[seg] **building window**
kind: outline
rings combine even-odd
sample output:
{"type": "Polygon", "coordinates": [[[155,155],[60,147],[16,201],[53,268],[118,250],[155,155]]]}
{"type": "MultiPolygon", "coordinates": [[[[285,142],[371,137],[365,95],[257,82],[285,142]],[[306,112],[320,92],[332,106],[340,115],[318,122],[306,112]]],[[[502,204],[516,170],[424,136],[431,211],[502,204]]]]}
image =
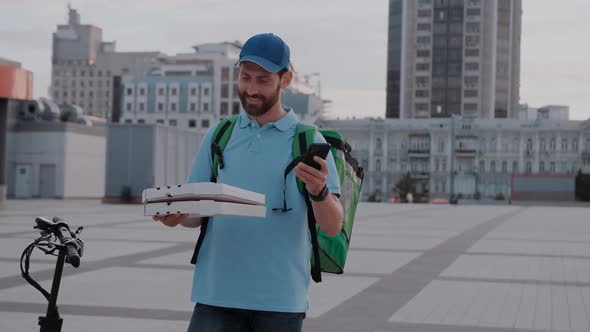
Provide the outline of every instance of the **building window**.
{"type": "Polygon", "coordinates": [[[164,88],[159,88],[158,91],[158,95],[160,96],[164,96],[164,88]]]}
{"type": "Polygon", "coordinates": [[[468,98],[471,97],[478,97],[478,90],[464,90],[464,97],[468,98]]]}
{"type": "MultiPolygon", "coordinates": [[[[132,90],[133,89],[129,88],[127,90],[127,95],[130,96],[132,95],[132,90]]],[[[81,82],[81,83],[83,87],[83,82],[81,82]]]]}
{"type": "Polygon", "coordinates": [[[556,139],[554,138],[552,138],[550,142],[550,151],[553,152],[556,150],[556,139]]]}
{"type": "Polygon", "coordinates": [[[418,12],[418,17],[431,17],[432,15],[432,11],[429,9],[419,9],[418,12]]]}
{"type": "Polygon", "coordinates": [[[470,35],[465,37],[465,46],[468,48],[475,48],[479,46],[480,42],[480,36],[476,35],[470,35]]]}
{"type": "Polygon", "coordinates": [[[465,49],[465,56],[468,57],[478,57],[479,55],[479,49],[465,49]]]}
{"type": "Polygon", "coordinates": [[[578,152],[578,139],[576,138],[575,137],[572,141],[572,151],[574,152],[578,152]]]}
{"type": "Polygon", "coordinates": [[[127,124],[131,124],[132,122],[132,120],[130,119],[126,119],[124,122],[127,124]]]}
{"type": "Polygon", "coordinates": [[[208,112],[209,110],[209,103],[204,103],[203,106],[203,110],[204,112],[208,112]]]}
{"type": "Polygon", "coordinates": [[[550,173],[556,173],[556,167],[555,162],[550,162],[550,173]]]}
{"type": "Polygon", "coordinates": [[[420,98],[429,97],[430,93],[430,91],[428,90],[416,90],[415,94],[417,98],[420,98]]]}
{"type": "Polygon", "coordinates": [[[479,33],[480,31],[480,23],[478,22],[467,22],[465,28],[467,33],[479,33]]]}
{"type": "Polygon", "coordinates": [[[204,87],[203,94],[205,96],[209,96],[210,92],[210,90],[207,86],[205,89],[204,87]]]}
{"type": "Polygon", "coordinates": [[[164,119],[158,119],[155,121],[159,124],[164,124],[164,119]]]}
{"type": "Polygon", "coordinates": [[[85,71],[83,70],[80,71],[80,76],[84,77],[85,75],[85,71]]]}
{"type": "Polygon", "coordinates": [[[526,172],[530,174],[531,172],[532,174],[532,163],[529,161],[527,161],[526,166],[526,172]]]}
{"type": "Polygon", "coordinates": [[[485,173],[485,162],[484,160],[480,160],[479,163],[479,172],[481,173],[485,173]]]}
{"type": "Polygon", "coordinates": [[[417,50],[417,54],[416,52],[417,57],[430,57],[430,50],[417,50]]]}
{"type": "Polygon", "coordinates": [[[222,67],[221,74],[222,81],[229,81],[230,72],[230,68],[228,67],[222,67]]]}
{"type": "Polygon", "coordinates": [[[465,76],[464,79],[465,84],[466,88],[476,88],[478,84],[478,81],[479,77],[475,76],[465,76]]]}
{"type": "Polygon", "coordinates": [[[518,161],[513,161],[512,166],[512,173],[516,173],[514,174],[518,173],[518,161]]]}
{"type": "Polygon", "coordinates": [[[429,104],[427,103],[416,103],[415,106],[416,111],[428,111],[429,109],[429,104]]]}
{"type": "Polygon", "coordinates": [[[170,119],[169,121],[169,125],[171,126],[175,126],[173,127],[177,126],[177,120],[175,119],[170,119]]]}
{"type": "Polygon", "coordinates": [[[465,70],[470,71],[478,71],[479,69],[479,63],[475,62],[466,62],[465,65],[465,70]]]}
{"type": "Polygon", "coordinates": [[[477,104],[475,103],[465,103],[464,106],[464,110],[467,111],[476,111],[477,109],[477,104]]]}
{"type": "Polygon", "coordinates": [[[435,162],[435,171],[438,172],[440,167],[440,163],[438,159],[436,159],[435,162]]]}
{"type": "Polygon", "coordinates": [[[140,88],[140,96],[144,96],[145,94],[145,89],[144,88],[140,88]]]}
{"type": "Polygon", "coordinates": [[[170,110],[172,111],[176,111],[176,103],[171,103],[170,106],[170,110]]]}
{"type": "Polygon", "coordinates": [[[192,87],[190,91],[191,95],[192,96],[196,96],[196,93],[197,89],[193,87],[193,89],[192,87]]]}
{"type": "Polygon", "coordinates": [[[172,88],[171,90],[171,94],[172,96],[176,96],[177,94],[177,88],[172,88]]]}
{"type": "Polygon", "coordinates": [[[445,172],[446,172],[447,168],[447,161],[445,157],[443,160],[442,158],[442,171],[445,172]]]}
{"type": "Polygon", "coordinates": [[[130,103],[125,104],[127,105],[126,108],[127,111],[131,111],[132,109],[132,104],[130,103]]]}
{"type": "Polygon", "coordinates": [[[240,103],[238,102],[234,102],[233,105],[232,114],[234,114],[235,115],[240,113],[240,103]]]}
{"type": "Polygon", "coordinates": [[[545,171],[545,165],[544,161],[540,161],[539,164],[539,173],[544,173],[545,171]]]}
{"type": "Polygon", "coordinates": [[[227,116],[228,114],[228,104],[225,102],[221,102],[220,107],[220,115],[223,116],[227,116]]]}
{"type": "Polygon", "coordinates": [[[429,77],[419,76],[417,77],[416,78],[416,86],[419,88],[427,88],[429,83],[429,77]]]}
{"type": "Polygon", "coordinates": [[[157,107],[159,112],[162,112],[164,107],[163,108],[163,103],[158,103],[158,106],[157,107]]]}
{"type": "Polygon", "coordinates": [[[479,16],[481,15],[481,11],[480,8],[467,8],[466,11],[466,15],[469,16],[479,16]]]}
{"type": "Polygon", "coordinates": [[[495,161],[491,161],[490,164],[490,169],[491,173],[495,173],[496,171],[496,163],[495,161]]]}
{"type": "Polygon", "coordinates": [[[504,173],[508,173],[508,165],[507,161],[502,161],[502,172],[504,173]]]}
{"type": "Polygon", "coordinates": [[[418,23],[417,26],[417,30],[420,31],[430,31],[431,29],[431,24],[429,23],[418,23]]]}
{"type": "Polygon", "coordinates": [[[191,128],[195,128],[196,126],[196,120],[192,119],[191,118],[188,122],[188,127],[191,128]]]}
{"type": "Polygon", "coordinates": [[[144,111],[144,103],[139,103],[139,111],[144,111]]]}
{"type": "Polygon", "coordinates": [[[192,112],[196,111],[196,103],[190,103],[190,111],[192,112]]]}
{"type": "Polygon", "coordinates": [[[138,119],[137,122],[139,124],[144,124],[145,122],[145,120],[143,119],[138,119]]]}
{"type": "Polygon", "coordinates": [[[540,150],[541,152],[545,152],[546,150],[546,143],[544,138],[541,138],[540,141],[540,150]]]}
{"type": "Polygon", "coordinates": [[[561,144],[561,151],[566,152],[568,149],[568,142],[566,138],[563,138],[561,144]]]}
{"type": "Polygon", "coordinates": [[[201,121],[201,127],[204,128],[209,128],[209,120],[207,119],[205,119],[201,121]]]}
{"type": "Polygon", "coordinates": [[[416,70],[419,71],[429,71],[430,69],[430,64],[428,63],[416,63],[416,70]]]}
{"type": "Polygon", "coordinates": [[[227,84],[222,84],[221,87],[221,98],[229,98],[229,85],[227,84]]]}

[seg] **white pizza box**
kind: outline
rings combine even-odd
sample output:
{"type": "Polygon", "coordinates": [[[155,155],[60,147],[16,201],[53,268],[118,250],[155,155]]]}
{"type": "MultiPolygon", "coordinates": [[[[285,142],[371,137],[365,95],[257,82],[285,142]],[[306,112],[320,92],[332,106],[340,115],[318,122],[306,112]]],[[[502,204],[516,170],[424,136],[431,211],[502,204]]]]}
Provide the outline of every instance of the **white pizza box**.
{"type": "Polygon", "coordinates": [[[193,217],[224,216],[230,215],[235,216],[262,217],[266,217],[266,207],[262,205],[253,205],[205,200],[198,201],[181,201],[157,203],[149,203],[144,205],[144,212],[145,216],[150,216],[174,214],[189,214],[193,217]]]}
{"type": "Polygon", "coordinates": [[[225,184],[221,183],[203,182],[199,183],[192,183],[152,188],[144,190],[142,194],[142,200],[144,204],[153,203],[179,201],[185,201],[206,200],[237,203],[253,205],[265,205],[265,195],[225,184]]]}

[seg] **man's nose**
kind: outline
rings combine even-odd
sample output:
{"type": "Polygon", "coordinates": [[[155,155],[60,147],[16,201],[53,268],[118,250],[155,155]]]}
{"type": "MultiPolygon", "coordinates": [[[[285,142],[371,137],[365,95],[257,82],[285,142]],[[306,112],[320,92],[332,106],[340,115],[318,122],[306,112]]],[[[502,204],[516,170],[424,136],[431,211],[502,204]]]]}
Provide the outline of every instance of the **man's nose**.
{"type": "Polygon", "coordinates": [[[246,90],[247,94],[251,96],[254,95],[258,94],[259,90],[258,85],[254,83],[249,83],[246,88],[246,90]]]}

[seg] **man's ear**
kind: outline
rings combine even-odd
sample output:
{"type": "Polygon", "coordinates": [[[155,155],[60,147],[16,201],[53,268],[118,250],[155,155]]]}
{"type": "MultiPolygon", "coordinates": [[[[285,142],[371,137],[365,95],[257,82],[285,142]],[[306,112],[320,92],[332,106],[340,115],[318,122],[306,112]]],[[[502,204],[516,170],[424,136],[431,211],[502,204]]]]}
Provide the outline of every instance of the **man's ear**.
{"type": "Polygon", "coordinates": [[[290,70],[289,70],[282,75],[280,85],[281,89],[286,89],[290,84],[293,78],[293,72],[290,70]]]}

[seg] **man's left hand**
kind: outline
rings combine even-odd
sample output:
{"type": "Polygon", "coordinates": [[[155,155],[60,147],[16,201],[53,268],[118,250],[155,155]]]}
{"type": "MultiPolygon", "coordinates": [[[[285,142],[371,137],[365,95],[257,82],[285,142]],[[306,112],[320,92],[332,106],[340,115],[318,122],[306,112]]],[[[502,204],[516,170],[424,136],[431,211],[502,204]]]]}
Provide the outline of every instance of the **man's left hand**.
{"type": "Polygon", "coordinates": [[[310,194],[315,196],[320,194],[320,193],[326,184],[326,181],[328,173],[327,166],[327,162],[323,159],[317,156],[314,156],[314,160],[321,166],[320,171],[304,163],[300,162],[295,168],[295,174],[306,186],[307,190],[310,194]]]}

